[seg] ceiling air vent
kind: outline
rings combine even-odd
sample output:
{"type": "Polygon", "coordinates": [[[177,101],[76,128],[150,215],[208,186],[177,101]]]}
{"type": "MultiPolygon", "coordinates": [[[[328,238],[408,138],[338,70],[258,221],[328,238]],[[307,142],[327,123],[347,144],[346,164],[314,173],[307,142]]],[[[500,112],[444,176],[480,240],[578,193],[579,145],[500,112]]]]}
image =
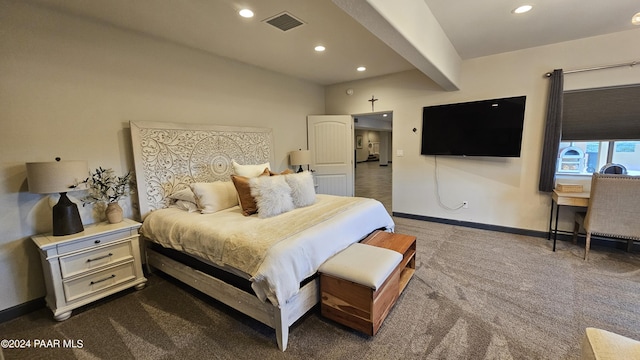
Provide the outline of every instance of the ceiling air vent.
{"type": "Polygon", "coordinates": [[[269,18],[263,21],[283,31],[289,30],[304,24],[303,22],[287,12],[284,12],[269,18]]]}

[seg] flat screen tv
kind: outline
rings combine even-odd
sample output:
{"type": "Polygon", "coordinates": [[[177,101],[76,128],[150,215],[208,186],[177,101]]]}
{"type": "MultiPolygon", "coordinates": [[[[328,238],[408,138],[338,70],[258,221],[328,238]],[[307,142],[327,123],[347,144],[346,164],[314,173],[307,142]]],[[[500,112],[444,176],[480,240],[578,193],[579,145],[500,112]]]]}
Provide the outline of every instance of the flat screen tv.
{"type": "Polygon", "coordinates": [[[423,107],[422,145],[420,154],[427,155],[483,156],[494,157],[520,157],[526,95],[515,97],[450,104],[423,107]]]}

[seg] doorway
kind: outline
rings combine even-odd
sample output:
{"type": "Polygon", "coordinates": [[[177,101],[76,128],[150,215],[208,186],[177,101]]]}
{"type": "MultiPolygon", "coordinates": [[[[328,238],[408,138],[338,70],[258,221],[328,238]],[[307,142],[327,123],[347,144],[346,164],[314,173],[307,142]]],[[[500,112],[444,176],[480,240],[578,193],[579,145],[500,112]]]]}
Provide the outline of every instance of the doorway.
{"type": "Polygon", "coordinates": [[[392,145],[393,111],[378,112],[352,115],[354,123],[354,157],[355,175],[354,179],[355,191],[355,196],[373,198],[381,202],[391,215],[392,191],[392,145]]]}

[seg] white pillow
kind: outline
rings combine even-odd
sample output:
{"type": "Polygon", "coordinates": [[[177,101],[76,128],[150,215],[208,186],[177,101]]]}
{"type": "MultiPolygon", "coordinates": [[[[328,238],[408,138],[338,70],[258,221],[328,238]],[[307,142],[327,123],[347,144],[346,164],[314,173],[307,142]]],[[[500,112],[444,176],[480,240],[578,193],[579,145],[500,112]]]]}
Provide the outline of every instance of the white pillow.
{"type": "Polygon", "coordinates": [[[291,189],[291,196],[295,207],[305,207],[313,204],[316,200],[315,186],[311,172],[305,170],[304,172],[284,175],[284,177],[291,189]]]}
{"type": "Polygon", "coordinates": [[[215,181],[217,182],[201,183],[191,183],[191,189],[195,195],[198,207],[203,214],[212,213],[238,205],[238,200],[235,188],[231,181],[215,181]]]}
{"type": "Polygon", "coordinates": [[[191,202],[195,204],[196,203],[196,199],[195,195],[191,189],[190,187],[184,187],[186,188],[177,191],[168,196],[170,197],[168,198],[175,200],[181,200],[191,202]]]}
{"type": "Polygon", "coordinates": [[[291,189],[283,176],[261,176],[249,179],[249,183],[251,190],[251,195],[255,198],[258,211],[259,218],[266,218],[281,214],[294,209],[294,205],[291,195],[291,189]]]}
{"type": "Polygon", "coordinates": [[[232,165],[234,169],[234,174],[241,176],[250,177],[248,178],[256,177],[262,174],[266,168],[270,170],[270,164],[271,163],[267,162],[263,164],[253,165],[242,165],[238,164],[235,160],[232,160],[232,165]]]}
{"type": "Polygon", "coordinates": [[[190,213],[199,211],[198,207],[197,206],[194,202],[191,202],[183,200],[176,200],[176,202],[172,205],[170,205],[170,207],[174,207],[180,209],[180,210],[184,210],[190,213]]]}

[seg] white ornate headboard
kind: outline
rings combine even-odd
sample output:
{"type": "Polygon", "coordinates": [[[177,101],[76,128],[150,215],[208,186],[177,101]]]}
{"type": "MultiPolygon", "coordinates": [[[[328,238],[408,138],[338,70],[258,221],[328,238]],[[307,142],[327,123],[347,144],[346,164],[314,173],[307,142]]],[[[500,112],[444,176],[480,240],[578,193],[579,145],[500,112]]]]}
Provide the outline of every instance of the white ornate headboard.
{"type": "Polygon", "coordinates": [[[231,160],[241,164],[260,164],[268,161],[273,163],[273,152],[272,129],[258,128],[154,122],[130,122],[131,135],[135,165],[135,171],[141,218],[144,219],[149,212],[169,205],[168,195],[187,186],[192,182],[228,181],[233,171],[231,160]]]}

